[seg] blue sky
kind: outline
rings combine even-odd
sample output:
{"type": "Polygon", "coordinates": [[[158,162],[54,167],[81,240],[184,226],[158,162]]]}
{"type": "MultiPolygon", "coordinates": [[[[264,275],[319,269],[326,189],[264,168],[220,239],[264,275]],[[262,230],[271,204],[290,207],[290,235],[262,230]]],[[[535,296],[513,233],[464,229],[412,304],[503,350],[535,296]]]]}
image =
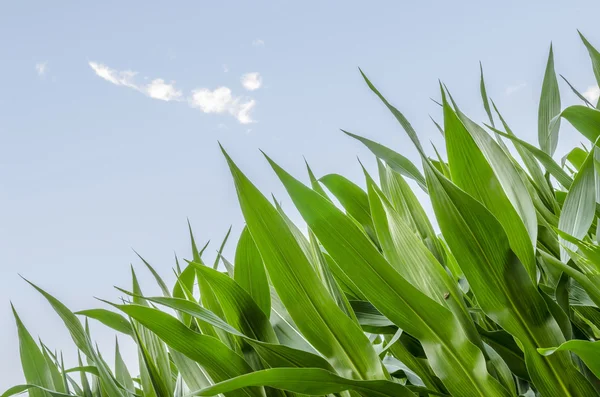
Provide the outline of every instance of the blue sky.
{"type": "MultiPolygon", "coordinates": [[[[428,115],[439,118],[439,110],[429,98],[438,96],[437,78],[444,80],[464,111],[477,120],[485,120],[478,93],[479,61],[484,65],[489,92],[516,133],[531,142],[536,142],[537,103],[549,45],[554,44],[557,70],[582,91],[598,95],[587,54],[576,33],[578,28],[599,48],[598,1],[411,2],[291,1],[183,2],[49,2],[13,1],[0,4],[0,72],[3,77],[0,105],[0,390],[22,381],[18,358],[17,336],[8,301],[12,301],[31,332],[53,348],[62,349],[71,365],[75,353],[67,332],[49,306],[17,274],[22,274],[59,298],[74,310],[101,306],[93,297],[117,299],[112,285],[129,286],[129,264],[133,262],[148,292],[156,290],[131,248],[136,249],[171,281],[174,252],[189,257],[186,217],[190,219],[199,240],[213,242],[207,251],[211,257],[231,224],[236,239],[243,225],[231,180],[216,141],[220,141],[247,174],[264,192],[272,192],[290,209],[290,204],[258,149],[263,149],[295,175],[304,176],[304,155],[318,175],[335,172],[362,182],[357,155],[373,170],[373,161],[364,147],[339,132],[339,127],[383,142],[417,161],[417,156],[403,132],[362,81],[356,67],[361,66],[383,93],[406,114],[424,140],[441,141],[428,115]]],[[[94,337],[110,358],[115,334],[95,325],[94,337]]],[[[563,127],[558,153],[578,138],[567,126],[563,127]]],[[[564,106],[577,100],[560,80],[564,106]]],[[[134,348],[123,342],[125,354],[135,362],[134,348]]]]}

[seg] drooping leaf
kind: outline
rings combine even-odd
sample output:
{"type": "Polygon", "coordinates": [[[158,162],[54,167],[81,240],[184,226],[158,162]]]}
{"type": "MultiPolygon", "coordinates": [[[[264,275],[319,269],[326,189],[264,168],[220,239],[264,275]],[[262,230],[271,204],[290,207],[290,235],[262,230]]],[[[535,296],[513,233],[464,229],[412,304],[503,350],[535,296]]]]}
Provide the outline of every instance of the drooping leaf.
{"type": "Polygon", "coordinates": [[[121,315],[117,313],[104,309],[89,309],[76,312],[74,314],[85,316],[97,320],[107,326],[117,331],[122,333],[133,337],[133,333],[131,325],[129,321],[121,315]]]}
{"type": "Polygon", "coordinates": [[[414,164],[410,160],[396,152],[380,144],[343,130],[342,131],[346,134],[360,141],[376,156],[382,160],[397,172],[416,181],[422,189],[426,191],[425,179],[422,174],[414,164]]]}
{"type": "Polygon", "coordinates": [[[571,351],[579,356],[596,376],[600,377],[600,341],[590,342],[592,341],[575,340],[571,340],[562,344],[558,347],[538,349],[540,353],[546,356],[553,354],[558,351],[565,351],[563,350],[571,351]]]}
{"type": "Polygon", "coordinates": [[[249,386],[266,386],[308,395],[324,395],[342,392],[346,390],[354,390],[370,396],[387,397],[415,397],[411,390],[398,383],[385,380],[356,380],[344,378],[322,369],[310,368],[275,368],[256,372],[225,381],[205,389],[192,392],[192,396],[210,396],[249,386]]]}

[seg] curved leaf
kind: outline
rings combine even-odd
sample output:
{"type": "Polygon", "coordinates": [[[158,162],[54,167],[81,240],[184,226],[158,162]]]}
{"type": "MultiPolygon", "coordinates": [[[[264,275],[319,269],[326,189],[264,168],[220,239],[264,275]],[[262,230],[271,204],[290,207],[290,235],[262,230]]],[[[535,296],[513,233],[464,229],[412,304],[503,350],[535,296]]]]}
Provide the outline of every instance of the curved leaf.
{"type": "Polygon", "coordinates": [[[308,368],[277,368],[255,372],[222,382],[204,389],[192,392],[191,396],[211,396],[249,386],[266,386],[298,393],[310,395],[325,395],[350,390],[365,393],[370,396],[391,397],[416,397],[408,388],[398,383],[382,380],[376,380],[362,381],[344,378],[322,369],[308,368]]]}

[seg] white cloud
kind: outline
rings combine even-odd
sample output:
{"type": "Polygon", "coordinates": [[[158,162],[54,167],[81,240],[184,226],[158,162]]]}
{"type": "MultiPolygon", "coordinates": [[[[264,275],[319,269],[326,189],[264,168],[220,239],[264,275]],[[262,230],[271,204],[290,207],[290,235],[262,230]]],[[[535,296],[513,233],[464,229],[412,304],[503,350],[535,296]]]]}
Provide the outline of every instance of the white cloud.
{"type": "Polygon", "coordinates": [[[94,62],[89,62],[89,65],[94,71],[98,76],[116,85],[130,87],[139,90],[139,87],[133,82],[133,78],[135,77],[137,73],[129,70],[119,71],[112,69],[105,65],[94,62]]]}
{"type": "MultiPolygon", "coordinates": [[[[192,91],[187,101],[190,107],[199,109],[205,113],[228,114],[232,115],[242,124],[249,124],[255,122],[251,117],[251,113],[257,102],[251,98],[234,96],[228,87],[219,87],[214,90],[203,88],[199,88],[192,91]]],[[[142,93],[151,98],[166,101],[182,101],[184,96],[181,91],[175,88],[174,82],[168,83],[164,80],[160,78],[153,79],[150,83],[144,84],[136,83],[137,72],[129,70],[119,71],[111,68],[105,65],[94,62],[89,62],[89,65],[99,77],[115,85],[128,87],[142,93]]],[[[257,89],[260,85],[260,77],[256,73],[254,84],[252,89],[257,89]]]]}
{"type": "Polygon", "coordinates": [[[259,73],[258,72],[254,72],[252,73],[248,73],[243,75],[241,78],[242,85],[248,90],[252,91],[256,90],[260,88],[262,84],[262,79],[259,73]]]}
{"type": "Polygon", "coordinates": [[[147,93],[151,98],[158,99],[166,101],[176,100],[180,100],[182,96],[182,92],[175,89],[174,85],[165,83],[163,79],[155,79],[149,84],[145,87],[147,93]]]}
{"type": "Polygon", "coordinates": [[[582,94],[586,99],[594,104],[599,100],[600,96],[600,88],[597,86],[589,86],[583,94],[582,94]]]}
{"type": "Polygon", "coordinates": [[[241,124],[246,124],[253,123],[250,113],[256,104],[256,100],[237,97],[233,96],[231,90],[226,87],[219,87],[214,90],[203,88],[197,89],[193,91],[189,101],[190,106],[200,109],[203,113],[228,113],[235,117],[241,124]]]}
{"type": "Polygon", "coordinates": [[[35,65],[35,69],[38,75],[38,76],[42,77],[46,74],[47,68],[47,61],[42,62],[38,63],[35,65]]]}
{"type": "Polygon", "coordinates": [[[130,70],[118,71],[105,65],[94,62],[89,62],[89,65],[98,76],[116,85],[128,87],[136,90],[152,98],[167,101],[177,101],[181,100],[182,92],[174,88],[174,82],[167,83],[162,79],[158,78],[151,81],[151,83],[144,85],[137,84],[134,80],[138,73],[130,70]]]}
{"type": "Polygon", "coordinates": [[[225,73],[229,72],[229,70],[228,65],[224,64],[223,65],[223,72],[225,73]]]}
{"type": "Polygon", "coordinates": [[[508,96],[513,94],[521,90],[526,87],[526,83],[519,83],[521,84],[512,85],[506,88],[505,93],[508,96]]]}
{"type": "Polygon", "coordinates": [[[256,39],[252,41],[252,45],[256,47],[261,47],[265,45],[265,42],[261,39],[256,39]]]}

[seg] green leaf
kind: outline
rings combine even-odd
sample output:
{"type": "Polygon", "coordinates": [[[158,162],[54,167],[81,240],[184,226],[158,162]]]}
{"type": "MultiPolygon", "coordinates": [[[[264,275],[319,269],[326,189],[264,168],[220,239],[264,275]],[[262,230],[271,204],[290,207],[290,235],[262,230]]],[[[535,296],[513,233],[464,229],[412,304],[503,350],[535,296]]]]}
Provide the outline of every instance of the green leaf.
{"type": "Polygon", "coordinates": [[[197,270],[207,280],[215,294],[223,311],[226,321],[235,328],[252,338],[269,343],[277,343],[277,338],[270,324],[267,316],[244,289],[233,280],[224,274],[212,269],[193,262],[196,266],[197,270]]]}
{"type": "MultiPolygon", "coordinates": [[[[154,387],[156,393],[156,397],[162,397],[158,394],[171,393],[174,387],[172,383],[169,359],[167,349],[163,341],[152,332],[133,322],[137,334],[135,339],[138,344],[138,348],[142,379],[148,387],[154,387]],[[161,381],[156,381],[151,378],[160,377],[161,381]],[[156,370],[156,374],[151,373],[156,370]]],[[[133,301],[137,304],[148,306],[148,304],[142,297],[143,295],[135,272],[132,266],[131,271],[132,275],[133,301]]]]}
{"type": "Polygon", "coordinates": [[[234,279],[241,287],[245,289],[256,303],[267,316],[270,316],[271,308],[271,300],[268,280],[262,259],[258,250],[247,228],[248,227],[244,227],[239,239],[235,255],[234,279]]]}
{"type": "MultiPolygon", "coordinates": [[[[366,379],[382,379],[384,375],[378,356],[359,326],[342,312],[321,282],[314,268],[305,255],[294,236],[279,213],[238,168],[223,150],[228,162],[236,187],[241,208],[249,230],[262,256],[271,281],[284,305],[300,330],[309,342],[329,360],[339,373],[345,376],[366,379]]],[[[321,195],[311,190],[315,194],[326,201],[321,195]]]]}
{"type": "Polygon", "coordinates": [[[489,103],[489,99],[487,93],[486,87],[484,79],[483,68],[481,62],[480,63],[480,91],[482,99],[483,105],[491,125],[495,127],[494,121],[489,103]]]}
{"type": "Polygon", "coordinates": [[[317,193],[303,185],[270,160],[269,161],[283,183],[300,213],[338,266],[379,311],[400,327],[421,341],[434,370],[450,391],[462,396],[503,396],[508,394],[495,379],[486,372],[483,354],[468,339],[449,310],[432,300],[409,283],[390,265],[352,220],[331,203],[317,193]]]}
{"type": "Polygon", "coordinates": [[[232,227],[230,226],[221,244],[217,253],[217,255],[213,264],[213,269],[217,269],[218,267],[219,260],[220,258],[231,233],[232,227]]]}
{"type": "Polygon", "coordinates": [[[425,170],[435,213],[447,242],[459,263],[480,306],[489,317],[518,339],[523,347],[528,370],[534,383],[541,394],[551,396],[583,396],[595,393],[589,383],[574,367],[568,355],[556,356],[554,360],[540,360],[535,348],[546,346],[554,346],[565,341],[558,324],[551,315],[544,300],[532,282],[524,267],[512,251],[507,236],[497,219],[482,205],[430,166],[425,170]]]}
{"type": "Polygon", "coordinates": [[[453,182],[483,204],[498,220],[508,236],[511,247],[526,267],[532,281],[535,280],[536,275],[533,245],[537,239],[537,221],[534,208],[527,190],[512,164],[506,155],[488,134],[462,114],[457,115],[450,107],[443,94],[444,120],[449,164],[453,182]]]}
{"type": "Polygon", "coordinates": [[[567,189],[569,189],[574,180],[561,168],[559,164],[554,161],[551,156],[532,145],[514,136],[492,128],[493,127],[487,126],[500,135],[509,139],[519,146],[523,148],[533,155],[538,160],[542,163],[548,172],[553,175],[561,185],[567,189]]]}
{"type": "Polygon", "coordinates": [[[68,397],[72,397],[72,395],[54,391],[37,385],[29,384],[23,384],[12,387],[3,393],[0,397],[7,397],[23,393],[27,391],[30,396],[35,396],[34,392],[37,391],[42,393],[46,393],[54,397],[62,397],[66,396],[68,397]]]}
{"type": "Polygon", "coordinates": [[[595,107],[592,103],[573,86],[563,75],[560,75],[560,76],[568,85],[575,94],[577,96],[587,105],[593,107],[595,107]]]}
{"type": "Polygon", "coordinates": [[[346,131],[342,130],[347,135],[360,141],[376,156],[382,160],[397,172],[416,181],[421,188],[425,191],[428,191],[425,183],[425,179],[419,170],[410,160],[396,152],[378,143],[359,136],[346,131]]]}
{"type": "Polygon", "coordinates": [[[373,181],[369,179],[369,200],[378,236],[384,256],[399,274],[431,299],[452,311],[473,343],[482,348],[481,341],[457,286],[446,271],[433,255],[396,212],[378,190],[373,181]]]}
{"type": "Polygon", "coordinates": [[[549,123],[553,118],[560,113],[561,108],[559,87],[554,68],[554,61],[552,45],[551,44],[544,77],[538,111],[538,139],[540,148],[551,156],[554,154],[558,143],[558,136],[560,123],[549,123]]]}
{"type": "Polygon", "coordinates": [[[130,393],[134,393],[135,391],[134,383],[121,355],[118,340],[115,340],[115,376],[117,381],[130,393]]]}
{"type": "MultiPolygon", "coordinates": [[[[128,305],[114,305],[126,314],[154,333],[169,346],[200,364],[215,382],[232,378],[253,371],[243,358],[230,349],[220,341],[213,337],[197,333],[191,330],[178,320],[168,314],[149,307],[133,304],[128,305]]],[[[230,395],[234,396],[257,396],[264,397],[260,389],[250,388],[230,395]]]]}
{"type": "Polygon", "coordinates": [[[343,176],[336,174],[329,174],[322,177],[320,180],[333,194],[339,201],[350,216],[351,216],[361,224],[369,236],[377,242],[372,219],[369,207],[369,200],[366,192],[358,186],[343,176]]]}
{"type": "Polygon", "coordinates": [[[559,347],[538,349],[538,350],[542,355],[547,356],[553,354],[557,351],[563,351],[565,350],[570,351],[578,355],[593,373],[598,377],[600,377],[600,341],[593,342],[580,340],[570,340],[560,345],[559,347]]]}
{"type": "Polygon", "coordinates": [[[94,319],[115,330],[122,333],[133,337],[133,333],[131,325],[129,321],[121,315],[117,313],[104,309],[89,309],[76,312],[74,314],[85,316],[94,319]]]}
{"type": "Polygon", "coordinates": [[[400,174],[388,167],[383,169],[380,177],[383,191],[396,211],[421,239],[428,248],[439,261],[443,264],[443,252],[434,229],[424,209],[416,196],[408,184],[400,174]]]}
{"type": "Polygon", "coordinates": [[[576,129],[591,142],[595,142],[600,136],[600,110],[595,109],[580,105],[574,105],[568,107],[558,114],[551,122],[551,124],[558,124],[561,118],[566,119],[576,129]]]}
{"type": "MultiPolygon", "coordinates": [[[[22,322],[13,306],[11,306],[17,326],[19,341],[19,347],[21,363],[25,378],[28,383],[38,385],[45,388],[53,390],[55,387],[51,371],[44,355],[35,341],[22,322]]],[[[29,392],[31,397],[43,397],[47,395],[43,390],[34,388],[29,392]]]]}
{"type": "Polygon", "coordinates": [[[138,351],[141,358],[140,362],[140,366],[143,366],[146,374],[150,383],[148,386],[144,385],[144,390],[151,394],[150,389],[151,387],[157,397],[170,397],[171,392],[170,389],[170,374],[163,377],[155,362],[155,359],[149,352],[137,329],[134,326],[134,339],[136,340],[138,347],[138,351]]]}
{"type": "Polygon", "coordinates": [[[416,132],[404,115],[393,106],[387,100],[371,82],[359,67],[359,70],[363,78],[372,92],[376,94],[379,98],[390,111],[403,128],[419,152],[424,156],[424,150],[420,142],[416,132]]]}
{"type": "Polygon", "coordinates": [[[578,32],[582,40],[588,51],[592,64],[594,74],[596,78],[597,83],[600,87],[600,52],[597,51],[589,41],[585,38],[581,32],[578,32]]]}
{"type": "Polygon", "coordinates": [[[373,380],[363,381],[344,378],[322,369],[308,368],[278,368],[259,371],[222,382],[204,389],[193,392],[189,395],[202,396],[211,396],[249,386],[266,386],[298,393],[310,395],[324,395],[342,392],[346,390],[354,390],[370,396],[387,397],[414,397],[413,393],[407,388],[398,383],[382,380],[373,380]]]}
{"type": "Polygon", "coordinates": [[[88,335],[74,313],[70,311],[67,307],[58,300],[43,290],[27,280],[25,280],[40,293],[42,294],[61,318],[64,324],[69,331],[73,340],[76,345],[98,368],[103,389],[112,396],[123,396],[123,392],[117,385],[108,367],[99,356],[96,352],[88,335]]]}
{"type": "MultiPolygon", "coordinates": [[[[594,156],[595,148],[587,156],[580,170],[577,174],[571,187],[567,194],[559,219],[558,228],[562,231],[578,239],[583,238],[587,233],[595,217],[596,203],[595,168],[594,167],[594,156]]],[[[568,262],[568,254],[566,248],[571,249],[576,249],[575,245],[561,238],[560,240],[564,247],[561,247],[561,261],[568,262]]]]}
{"type": "Polygon", "coordinates": [[[166,306],[175,310],[181,311],[200,320],[210,324],[236,336],[244,338],[270,366],[274,367],[279,366],[288,366],[315,367],[327,369],[333,371],[333,369],[329,363],[319,356],[305,351],[292,348],[288,346],[266,343],[255,339],[239,331],[208,310],[202,307],[196,302],[177,298],[155,297],[146,297],[147,300],[166,306]]]}
{"type": "Polygon", "coordinates": [[[134,250],[136,254],[142,261],[145,264],[148,269],[152,274],[162,291],[165,296],[170,296],[170,292],[165,282],[164,281],[155,269],[138,253],[134,250]]]}

